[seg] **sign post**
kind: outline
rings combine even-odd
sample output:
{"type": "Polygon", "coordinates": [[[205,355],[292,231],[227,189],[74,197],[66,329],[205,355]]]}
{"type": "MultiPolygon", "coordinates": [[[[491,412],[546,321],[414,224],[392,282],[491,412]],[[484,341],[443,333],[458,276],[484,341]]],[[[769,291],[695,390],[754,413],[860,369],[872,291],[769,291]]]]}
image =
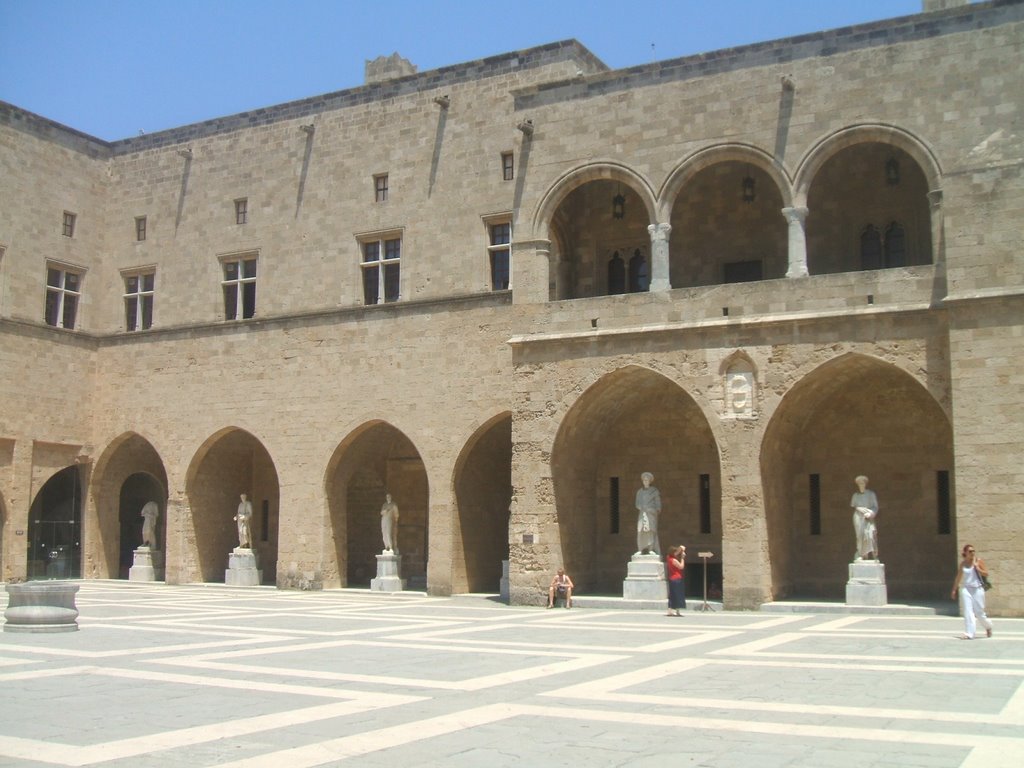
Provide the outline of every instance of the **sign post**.
{"type": "Polygon", "coordinates": [[[703,611],[714,611],[713,607],[709,604],[707,599],[708,591],[708,562],[709,558],[713,557],[714,553],[707,551],[702,551],[697,554],[703,561],[703,601],[698,610],[703,611]]]}

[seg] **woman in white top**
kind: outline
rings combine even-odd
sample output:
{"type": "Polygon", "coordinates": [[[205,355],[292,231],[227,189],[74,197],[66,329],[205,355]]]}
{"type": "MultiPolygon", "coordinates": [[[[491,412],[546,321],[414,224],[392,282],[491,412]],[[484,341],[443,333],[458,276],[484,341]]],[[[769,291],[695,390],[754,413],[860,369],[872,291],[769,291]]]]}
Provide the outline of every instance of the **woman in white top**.
{"type": "Polygon", "coordinates": [[[983,562],[976,557],[975,548],[968,544],[963,547],[962,554],[963,558],[957,572],[952,591],[951,598],[956,599],[959,590],[960,606],[965,622],[965,631],[960,639],[974,639],[976,630],[976,619],[985,628],[987,637],[992,637],[992,624],[985,614],[985,592],[981,577],[988,577],[988,572],[983,562]]]}

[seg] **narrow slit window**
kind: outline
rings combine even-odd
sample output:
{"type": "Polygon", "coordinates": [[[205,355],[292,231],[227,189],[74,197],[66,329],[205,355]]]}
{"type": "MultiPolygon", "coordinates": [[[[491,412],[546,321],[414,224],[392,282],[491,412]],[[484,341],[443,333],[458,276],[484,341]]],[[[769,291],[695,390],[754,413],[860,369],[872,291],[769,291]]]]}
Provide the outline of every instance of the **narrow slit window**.
{"type": "Polygon", "coordinates": [[[700,494],[700,531],[703,535],[711,533],[712,526],[711,522],[711,499],[710,478],[710,474],[701,474],[699,478],[700,494]]]}
{"type": "Polygon", "coordinates": [[[937,532],[941,535],[947,535],[952,533],[952,520],[950,474],[949,470],[940,470],[936,472],[937,508],[937,532]]]}
{"type": "Polygon", "coordinates": [[[610,534],[618,534],[620,531],[620,516],[619,477],[609,477],[609,500],[610,534]]]}
{"type": "Polygon", "coordinates": [[[821,535],[821,509],[820,486],[820,474],[809,474],[809,526],[811,535],[821,535]]]}

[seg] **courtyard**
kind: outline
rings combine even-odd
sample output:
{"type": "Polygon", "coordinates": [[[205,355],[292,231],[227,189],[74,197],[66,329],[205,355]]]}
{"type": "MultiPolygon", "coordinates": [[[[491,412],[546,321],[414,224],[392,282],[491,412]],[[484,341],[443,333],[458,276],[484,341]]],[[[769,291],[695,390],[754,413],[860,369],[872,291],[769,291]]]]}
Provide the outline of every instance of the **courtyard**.
{"type": "Polygon", "coordinates": [[[0,766],[204,766],[301,767],[308,766],[648,766],[935,766],[1019,766],[1024,754],[1024,619],[996,619],[994,638],[960,642],[962,621],[956,617],[696,611],[675,619],[658,611],[508,606],[486,596],[428,597],[418,593],[381,594],[363,590],[308,592],[202,585],[173,586],[115,581],[83,581],[78,597],[80,631],[68,634],[0,634],[0,766]]]}

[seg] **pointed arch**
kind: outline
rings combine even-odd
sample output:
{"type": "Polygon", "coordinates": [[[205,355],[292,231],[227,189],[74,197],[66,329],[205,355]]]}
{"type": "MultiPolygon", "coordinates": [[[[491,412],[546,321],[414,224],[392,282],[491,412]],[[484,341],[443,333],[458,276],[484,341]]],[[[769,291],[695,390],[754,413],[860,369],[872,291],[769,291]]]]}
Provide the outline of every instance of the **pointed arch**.
{"type": "Polygon", "coordinates": [[[85,545],[90,565],[89,578],[127,578],[134,548],[140,545],[141,522],[138,517],[142,506],[149,501],[156,502],[160,509],[158,521],[158,540],[162,548],[166,541],[168,478],[163,460],[151,441],[136,431],[127,431],[113,438],[101,453],[94,467],[85,519],[85,545]],[[149,477],[149,481],[137,480],[126,493],[126,485],[133,476],[149,477]]]}
{"type": "Polygon", "coordinates": [[[387,421],[374,417],[360,423],[339,442],[327,463],[324,479],[330,536],[324,554],[324,586],[370,586],[377,574],[375,556],[383,551],[380,510],[388,493],[398,506],[398,552],[401,556],[401,575],[410,589],[427,589],[427,573],[429,554],[429,519],[430,499],[428,474],[421,453],[406,432],[387,421]]]}
{"type": "Polygon", "coordinates": [[[955,533],[942,533],[937,520],[937,472],[953,470],[952,424],[933,394],[914,376],[894,364],[866,354],[850,352],[823,363],[805,373],[783,396],[764,432],[760,458],[772,567],[772,590],[776,599],[788,597],[842,599],[854,550],[850,503],[856,475],[867,475],[880,500],[879,547],[886,571],[890,599],[939,599],[949,591],[944,565],[955,556],[955,533]]]}
{"type": "Polygon", "coordinates": [[[498,592],[502,575],[502,561],[509,558],[508,527],[512,497],[511,463],[512,459],[512,412],[506,411],[495,415],[476,427],[457,457],[452,476],[452,497],[455,502],[455,519],[452,528],[452,592],[498,592]]]}
{"type": "Polygon", "coordinates": [[[721,548],[721,482],[719,448],[709,419],[693,397],[676,382],[661,373],[643,366],[630,365],[605,373],[578,396],[563,416],[552,446],[551,461],[562,561],[581,591],[621,595],[627,564],[637,547],[635,497],[642,472],[652,471],[666,511],[658,525],[662,548],[685,540],[689,546],[721,548]],[[709,480],[710,531],[701,530],[702,479],[709,480]]]}
{"type": "Polygon", "coordinates": [[[210,435],[197,449],[186,472],[186,492],[191,519],[179,521],[184,530],[182,541],[174,546],[182,548],[168,552],[168,580],[224,582],[230,554],[239,544],[237,528],[233,519],[239,506],[241,494],[245,493],[253,508],[251,527],[252,547],[264,584],[275,584],[277,571],[278,523],[280,511],[280,486],[275,463],[261,438],[240,427],[227,426],[210,435]],[[177,573],[174,579],[171,575],[172,565],[177,573]]]}

